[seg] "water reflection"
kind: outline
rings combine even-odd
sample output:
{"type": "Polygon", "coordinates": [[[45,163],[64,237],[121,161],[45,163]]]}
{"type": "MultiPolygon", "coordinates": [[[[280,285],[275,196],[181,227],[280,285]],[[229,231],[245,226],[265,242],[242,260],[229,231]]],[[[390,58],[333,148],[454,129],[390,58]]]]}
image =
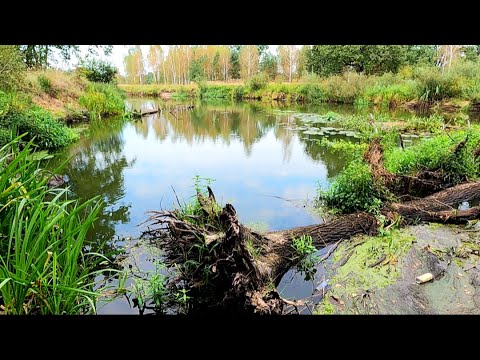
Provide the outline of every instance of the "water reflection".
{"type": "Polygon", "coordinates": [[[70,159],[63,171],[70,176],[71,190],[82,199],[88,199],[98,195],[103,199],[104,205],[99,214],[99,219],[95,222],[95,226],[90,229],[89,238],[99,242],[113,239],[116,232],[116,224],[128,224],[130,220],[130,208],[132,204],[124,202],[126,191],[124,184],[124,171],[127,167],[134,166],[135,159],[128,161],[122,153],[125,141],[121,132],[124,125],[123,119],[109,119],[109,121],[96,121],[91,123],[89,131],[94,135],[90,137],[82,137],[81,141],[71,147],[63,154],[50,162],[49,167],[53,169],[61,162],[70,159]]]}
{"type": "Polygon", "coordinates": [[[105,205],[90,235],[93,240],[112,240],[124,236],[138,236],[142,230],[137,225],[144,221],[148,210],[171,207],[174,202],[173,187],[181,199],[187,200],[194,194],[192,178],[197,175],[214,179],[214,190],[221,201],[234,203],[242,222],[264,222],[272,230],[308,224],[319,220],[303,207],[304,199],[313,199],[318,184],[327,185],[330,177],[335,176],[344,164],[337,156],[319,147],[313,140],[320,137],[302,135],[287,127],[297,120],[290,114],[277,114],[274,107],[248,103],[234,104],[222,102],[208,103],[187,103],[195,106],[190,110],[178,103],[164,102],[148,99],[128,99],[129,106],[137,109],[160,108],[161,112],[130,122],[112,119],[94,122],[89,129],[89,136],[72,146],[52,163],[51,167],[68,157],[72,157],[64,171],[70,176],[72,190],[83,199],[99,195],[103,198],[105,205]]]}
{"type": "MultiPolygon", "coordinates": [[[[127,103],[135,109],[160,108],[162,112],[129,122],[117,118],[93,122],[89,129],[89,135],[67,149],[50,163],[50,169],[70,157],[64,172],[70,176],[71,189],[80,197],[85,199],[100,195],[105,203],[98,220],[88,235],[92,241],[107,241],[108,246],[123,246],[122,237],[139,237],[142,228],[137,226],[147,218],[146,211],[170,207],[175,203],[174,188],[180,199],[187,200],[194,195],[193,178],[197,175],[214,179],[213,188],[219,201],[233,203],[242,223],[261,223],[273,231],[322,221],[308,209],[306,200],[314,199],[318,185],[326,187],[345,165],[344,161],[326,148],[319,146],[315,140],[321,139],[321,135],[309,135],[293,130],[299,121],[290,112],[278,112],[279,107],[295,112],[325,113],[330,110],[344,115],[354,110],[350,107],[298,105],[214,102],[187,102],[193,109],[177,106],[186,104],[148,99],[129,99],[127,103]]],[[[103,312],[131,312],[128,304],[116,301],[103,312]]]]}

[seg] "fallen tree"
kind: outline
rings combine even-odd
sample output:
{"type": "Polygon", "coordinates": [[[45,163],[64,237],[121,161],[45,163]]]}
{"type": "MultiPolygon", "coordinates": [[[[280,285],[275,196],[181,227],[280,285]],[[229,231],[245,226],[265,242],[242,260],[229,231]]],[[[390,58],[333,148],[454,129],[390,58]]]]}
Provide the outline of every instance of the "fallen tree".
{"type": "MultiPolygon", "coordinates": [[[[201,214],[186,216],[177,211],[154,211],[149,220],[152,227],[144,235],[152,236],[158,239],[166,254],[166,264],[180,269],[179,281],[186,283],[196,297],[205,299],[205,305],[199,305],[200,310],[210,309],[236,311],[267,314],[281,314],[285,303],[276,291],[276,287],[285,273],[299,261],[292,246],[292,239],[305,235],[311,236],[316,247],[320,248],[332,243],[348,239],[359,234],[375,235],[378,231],[380,224],[376,216],[363,212],[341,216],[331,222],[260,234],[253,231],[240,224],[234,208],[231,204],[227,204],[220,210],[217,205],[212,190],[208,187],[209,197],[198,194],[198,199],[201,209],[201,214]]],[[[460,223],[480,217],[480,207],[473,207],[467,210],[455,210],[456,204],[480,197],[480,182],[468,182],[439,192],[424,198],[403,203],[396,203],[385,205],[380,212],[391,222],[400,217],[403,225],[418,221],[460,223]]]]}
{"type": "MultiPolygon", "coordinates": [[[[188,288],[196,302],[194,309],[201,311],[222,310],[267,314],[282,314],[285,304],[291,305],[291,301],[282,300],[276,289],[284,274],[301,260],[292,244],[293,240],[305,236],[310,236],[315,247],[320,248],[361,234],[376,235],[381,226],[394,223],[405,225],[423,221],[460,224],[470,220],[480,218],[480,207],[472,207],[466,210],[457,210],[458,204],[480,198],[480,182],[451,183],[449,178],[439,169],[424,170],[408,176],[392,174],[383,166],[383,150],[379,138],[372,141],[364,155],[364,160],[368,165],[377,188],[387,194],[394,194],[399,199],[410,199],[403,202],[384,198],[383,205],[379,210],[380,217],[361,211],[341,216],[329,222],[260,234],[240,224],[234,207],[227,203],[222,209],[216,202],[213,191],[207,186],[208,194],[197,193],[196,210],[188,212],[181,208],[173,211],[153,211],[148,221],[151,227],[143,234],[158,240],[166,255],[165,259],[166,265],[178,270],[179,275],[176,282],[188,288]],[[423,193],[425,197],[411,199],[413,194],[423,193]]],[[[468,136],[451,149],[450,154],[455,157],[464,148],[468,140],[468,136]]]]}

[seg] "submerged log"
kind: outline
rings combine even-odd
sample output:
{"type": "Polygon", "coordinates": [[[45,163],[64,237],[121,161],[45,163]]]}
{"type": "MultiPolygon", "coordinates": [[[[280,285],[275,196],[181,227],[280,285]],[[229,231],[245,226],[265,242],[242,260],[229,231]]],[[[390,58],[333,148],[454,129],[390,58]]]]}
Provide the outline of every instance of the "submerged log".
{"type": "Polygon", "coordinates": [[[159,111],[158,107],[157,109],[150,109],[142,110],[141,112],[141,116],[149,115],[150,114],[154,114],[159,112],[159,111]]]}

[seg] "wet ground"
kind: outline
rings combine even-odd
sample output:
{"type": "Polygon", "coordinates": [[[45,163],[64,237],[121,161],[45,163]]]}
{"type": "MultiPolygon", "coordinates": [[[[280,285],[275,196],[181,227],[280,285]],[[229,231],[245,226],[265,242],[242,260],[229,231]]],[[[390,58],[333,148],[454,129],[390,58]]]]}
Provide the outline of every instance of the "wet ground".
{"type": "Polygon", "coordinates": [[[476,222],[467,227],[459,226],[448,226],[436,224],[423,224],[402,229],[391,237],[365,238],[356,239],[352,244],[344,244],[338,252],[351,254],[345,264],[342,256],[337,256],[332,266],[331,277],[332,289],[317,307],[315,312],[324,314],[480,314],[480,223],[476,222]],[[378,246],[381,240],[405,247],[402,251],[388,254],[387,247],[378,246]],[[416,277],[431,272],[433,279],[425,283],[417,284],[416,277]],[[373,268],[369,267],[383,251],[387,253],[385,260],[373,268]],[[361,258],[365,248],[382,250],[376,253],[373,250],[367,258],[361,258]],[[349,272],[341,271],[349,266],[349,272]]]}

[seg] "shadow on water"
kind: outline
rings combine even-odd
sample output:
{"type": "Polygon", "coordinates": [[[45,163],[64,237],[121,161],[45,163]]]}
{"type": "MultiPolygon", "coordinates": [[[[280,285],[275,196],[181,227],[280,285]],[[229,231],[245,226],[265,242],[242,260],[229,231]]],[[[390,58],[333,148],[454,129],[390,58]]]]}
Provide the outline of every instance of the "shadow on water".
{"type": "MultiPolygon", "coordinates": [[[[327,187],[333,177],[345,167],[344,160],[315,142],[323,135],[305,134],[291,127],[299,123],[294,113],[324,113],[331,111],[345,114],[363,110],[355,110],[351,107],[300,105],[287,106],[283,104],[235,103],[221,101],[205,102],[173,102],[147,98],[135,99],[127,99],[128,106],[137,109],[160,108],[160,112],[130,122],[119,119],[106,119],[92,122],[88,130],[89,134],[57,156],[48,166],[51,170],[61,162],[70,158],[64,172],[69,176],[71,189],[79,197],[85,199],[98,195],[103,199],[104,205],[95,226],[90,229],[89,238],[93,244],[106,241],[108,253],[125,248],[128,256],[137,256],[136,265],[141,270],[152,270],[152,259],[161,257],[146,245],[131,246],[140,235],[143,228],[138,225],[145,221],[149,210],[172,208],[175,201],[172,186],[181,200],[187,201],[194,195],[193,178],[197,175],[214,180],[213,187],[218,201],[233,203],[243,224],[262,223],[270,230],[279,230],[316,223],[322,221],[314,212],[310,211],[318,186],[327,187]],[[179,104],[195,105],[192,110],[188,108],[179,104]]],[[[292,269],[281,282],[285,297],[298,298],[310,293],[323,279],[324,271],[318,269],[312,286],[292,269]]],[[[119,298],[99,308],[99,313],[139,313],[123,298],[119,298]]],[[[348,138],[337,133],[332,138],[348,138]]],[[[130,278],[126,285],[132,284],[130,278]]]]}

